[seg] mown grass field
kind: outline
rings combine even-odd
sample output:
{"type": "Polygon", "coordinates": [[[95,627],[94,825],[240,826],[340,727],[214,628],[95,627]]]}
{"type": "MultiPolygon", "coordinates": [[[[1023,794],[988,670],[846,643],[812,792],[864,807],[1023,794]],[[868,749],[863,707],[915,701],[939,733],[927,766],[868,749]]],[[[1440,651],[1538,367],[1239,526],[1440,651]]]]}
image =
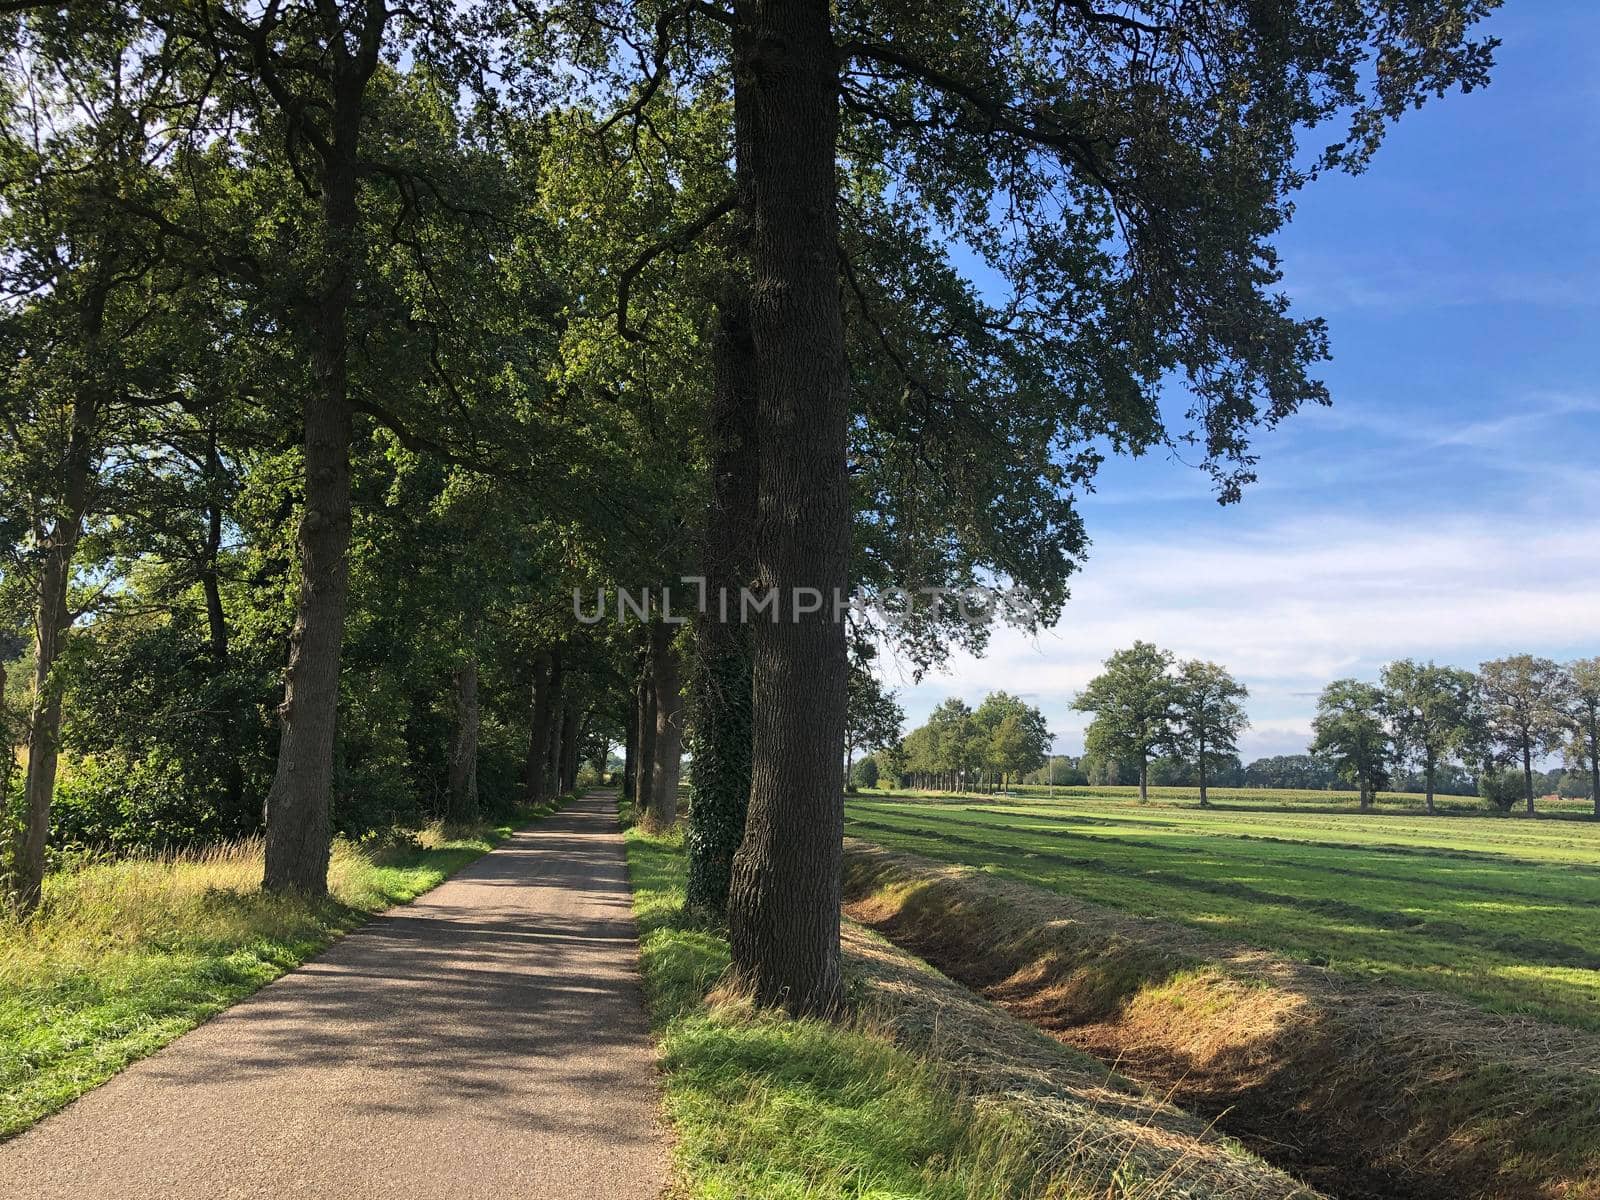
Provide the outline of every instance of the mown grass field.
{"type": "MultiPolygon", "coordinates": [[[[1217,807],[1259,809],[1359,811],[1359,798],[1355,790],[1339,790],[1210,787],[1209,800],[1217,807]]],[[[1070,786],[1013,785],[1007,790],[1012,797],[1032,800],[1128,802],[1137,801],[1138,789],[1134,785],[1070,786]]],[[[1439,794],[1435,796],[1436,809],[1449,814],[1480,815],[1517,819],[1523,815],[1520,804],[1512,813],[1502,813],[1480,797],[1439,794]]],[[[1589,817],[1595,813],[1592,801],[1586,799],[1539,797],[1535,806],[1542,815],[1589,817]]],[[[1424,812],[1427,804],[1423,793],[1381,792],[1375,798],[1376,812],[1424,812]]],[[[1197,787],[1150,787],[1151,803],[1170,805],[1198,805],[1197,787]]]]}
{"type": "Polygon", "coordinates": [[[1469,817],[1185,808],[1085,797],[995,799],[860,796],[847,801],[847,833],[882,845],[968,866],[1142,916],[1160,917],[1346,973],[1402,986],[1450,992],[1490,1011],[1527,1014],[1588,1029],[1600,1029],[1600,824],[1568,820],[1514,821],[1469,817]]]}

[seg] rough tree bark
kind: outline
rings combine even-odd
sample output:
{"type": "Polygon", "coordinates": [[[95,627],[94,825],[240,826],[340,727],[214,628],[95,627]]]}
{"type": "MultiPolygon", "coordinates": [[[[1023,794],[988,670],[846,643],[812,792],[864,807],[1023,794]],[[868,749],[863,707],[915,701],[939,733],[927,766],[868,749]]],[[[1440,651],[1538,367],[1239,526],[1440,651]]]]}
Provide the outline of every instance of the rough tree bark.
{"type": "Polygon", "coordinates": [[[846,468],[848,405],[838,274],[837,188],[838,68],[827,0],[753,0],[734,32],[735,104],[748,119],[737,122],[739,169],[749,173],[751,233],[751,325],[757,365],[759,468],[758,582],[778,590],[781,620],[754,624],[752,788],[745,838],[735,859],[729,898],[730,942],[735,973],[757,1002],[799,1013],[832,1012],[841,999],[839,935],[843,815],[841,767],[847,672],[844,625],[833,609],[849,595],[850,496],[846,468]],[[820,611],[801,613],[815,599],[820,611]]]}
{"type": "Polygon", "coordinates": [[[1198,754],[1199,790],[1199,806],[1209,808],[1208,785],[1206,767],[1206,746],[1204,738],[1199,738],[1197,742],[1198,754]]]}
{"type": "Polygon", "coordinates": [[[524,799],[528,804],[538,804],[543,800],[544,768],[544,754],[549,741],[551,667],[548,651],[541,651],[533,661],[532,701],[528,745],[524,761],[522,782],[524,799]]]}
{"type": "Polygon", "coordinates": [[[691,685],[695,718],[693,789],[689,813],[687,904],[720,917],[726,910],[733,858],[743,837],[751,785],[752,688],[751,630],[738,616],[739,589],[752,583],[758,476],[754,348],[750,332],[748,291],[743,280],[730,276],[723,285],[713,342],[715,377],[708,418],[711,486],[702,556],[702,572],[706,580],[707,610],[697,614],[695,665],[691,685]]]}
{"type": "Polygon", "coordinates": [[[1522,754],[1526,802],[1526,815],[1535,817],[1536,811],[1531,760],[1531,737],[1525,730],[1522,739],[1522,754]]]}
{"type": "Polygon", "coordinates": [[[642,675],[636,691],[635,716],[637,731],[637,773],[635,781],[635,819],[639,820],[650,801],[655,734],[654,690],[651,685],[648,669],[642,675]]]}
{"type": "Polygon", "coordinates": [[[569,698],[562,724],[561,733],[558,794],[572,793],[576,785],[583,714],[575,700],[569,698]]]}
{"type": "MultiPolygon", "coordinates": [[[[449,819],[458,822],[468,822],[476,819],[479,809],[478,768],[478,749],[480,725],[479,684],[479,666],[475,650],[469,650],[454,674],[456,729],[449,766],[449,819]]],[[[476,628],[475,622],[469,623],[468,638],[475,641],[476,628]]]]}
{"type": "Polygon", "coordinates": [[[628,800],[634,799],[634,779],[636,767],[638,736],[638,724],[635,707],[636,699],[630,695],[628,703],[625,707],[623,768],[620,786],[622,798],[628,800]]]}
{"type": "MultiPolygon", "coordinates": [[[[96,429],[101,410],[97,398],[85,394],[75,401],[63,468],[60,506],[49,525],[41,530],[38,543],[43,553],[35,612],[35,658],[31,708],[26,741],[28,761],[24,783],[23,821],[12,887],[17,908],[25,914],[36,908],[42,896],[53,794],[58,765],[62,704],[59,682],[50,678],[71,626],[69,592],[73,563],[88,506],[96,429]]],[[[92,316],[91,338],[97,336],[104,300],[102,295],[92,316]]]]}
{"type": "MultiPolygon", "coordinates": [[[[5,699],[8,681],[5,660],[6,654],[13,652],[0,640],[0,796],[9,796],[16,765],[16,733],[10,708],[5,699]]],[[[5,877],[0,873],[0,880],[5,877]]]]}
{"type": "Polygon", "coordinates": [[[280,714],[281,736],[276,774],[267,797],[266,864],[263,885],[269,891],[326,892],[340,664],[348,594],[348,550],[351,533],[350,454],[352,418],[348,392],[348,311],[354,295],[359,229],[357,162],[365,88],[378,62],[384,16],[382,5],[370,5],[359,51],[348,49],[342,25],[327,31],[334,62],[330,134],[323,169],[317,300],[310,320],[314,389],[304,404],[305,495],[298,539],[299,591],[280,714]]]}
{"type": "Polygon", "coordinates": [[[562,743],[562,723],[564,718],[566,702],[565,689],[565,669],[559,646],[551,653],[550,714],[544,751],[541,799],[551,799],[561,794],[560,771],[562,743]]]}
{"type": "Polygon", "coordinates": [[[651,629],[651,668],[655,725],[646,826],[656,830],[669,829],[676,820],[677,789],[681,766],[683,711],[681,687],[681,666],[674,642],[675,627],[659,621],[651,629]]]}
{"type": "Polygon", "coordinates": [[[1591,777],[1591,798],[1593,803],[1595,819],[1600,820],[1600,707],[1591,704],[1584,709],[1584,718],[1587,730],[1589,758],[1591,777]]]}

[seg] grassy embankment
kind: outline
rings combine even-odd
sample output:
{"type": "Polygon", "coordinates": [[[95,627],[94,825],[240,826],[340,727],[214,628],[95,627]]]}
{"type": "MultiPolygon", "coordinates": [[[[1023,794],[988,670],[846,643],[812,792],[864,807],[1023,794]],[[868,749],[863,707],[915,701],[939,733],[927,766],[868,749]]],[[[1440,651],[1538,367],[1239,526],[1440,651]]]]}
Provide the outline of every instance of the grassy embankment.
{"type": "Polygon", "coordinates": [[[428,829],[381,849],[336,842],[330,869],[330,896],[322,902],[261,893],[262,845],[256,841],[163,858],[125,858],[56,873],[47,879],[42,908],[26,923],[0,912],[0,1138],[13,1135],[312,956],[373,914],[427,892],[526,822],[554,810],[550,807],[518,813],[514,824],[428,829]]]}
{"type": "Polygon", "coordinates": [[[1575,822],[1510,823],[1442,818],[1152,809],[1079,801],[1062,804],[852,800],[848,804],[847,892],[852,913],[1016,1013],[1173,1095],[1337,1196],[1600,1198],[1600,981],[1600,828],[1575,822]]]}
{"type": "Polygon", "coordinates": [[[1470,819],[1134,808],[1088,801],[931,803],[857,798],[847,803],[848,832],[879,844],[957,863],[1141,916],[1160,917],[1369,980],[1451,993],[1493,1012],[1520,1013],[1591,1029],[1600,1027],[1600,824],[1575,822],[1492,822],[1470,819]]]}
{"type": "Polygon", "coordinates": [[[655,837],[633,828],[626,837],[641,939],[641,966],[652,1019],[662,1046],[667,1113],[676,1135],[675,1194],[714,1200],[751,1196],[774,1200],[1043,1197],[1059,1200],[1147,1200],[1179,1194],[1197,1198],[1247,1195],[1281,1200],[1314,1195],[1176,1110],[972,996],[915,960],[852,926],[844,932],[851,1014],[842,1022],[798,1021],[759,1011],[717,987],[729,961],[722,932],[684,912],[682,834],[655,837]]]}

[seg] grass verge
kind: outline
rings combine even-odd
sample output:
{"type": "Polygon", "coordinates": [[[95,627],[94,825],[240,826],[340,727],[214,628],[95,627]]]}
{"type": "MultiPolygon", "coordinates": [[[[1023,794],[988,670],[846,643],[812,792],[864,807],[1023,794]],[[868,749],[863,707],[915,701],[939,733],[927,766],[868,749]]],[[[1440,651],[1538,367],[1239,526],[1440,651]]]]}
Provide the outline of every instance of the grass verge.
{"type": "Polygon", "coordinates": [[[718,1200],[755,1196],[780,1200],[833,1198],[986,1200],[1027,1196],[1065,1200],[1245,1196],[1264,1200],[1315,1195],[1215,1137],[1190,1118],[1110,1077],[1100,1065],[1064,1049],[858,928],[846,929],[846,968],[854,1016],[840,1023],[785,1019],[717,990],[729,953],[721,931],[683,912],[684,858],[680,833],[654,836],[636,828],[626,834],[647,1001],[662,1050],[666,1112],[676,1134],[676,1194],[718,1200]]]}
{"type": "Polygon", "coordinates": [[[91,865],[49,877],[41,910],[24,923],[0,911],[0,1138],[12,1136],[301,963],[374,914],[427,892],[530,820],[553,812],[553,807],[519,812],[514,824],[428,829],[384,848],[335,843],[329,872],[330,896],[321,900],[261,893],[262,845],[256,840],[163,858],[128,858],[91,865]]]}

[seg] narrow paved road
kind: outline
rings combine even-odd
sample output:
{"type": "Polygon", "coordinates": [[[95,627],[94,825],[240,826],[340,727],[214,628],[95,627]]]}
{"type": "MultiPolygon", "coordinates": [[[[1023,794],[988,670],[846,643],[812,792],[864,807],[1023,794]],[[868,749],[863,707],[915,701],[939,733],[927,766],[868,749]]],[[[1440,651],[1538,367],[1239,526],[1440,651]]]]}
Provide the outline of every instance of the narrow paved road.
{"type": "Polygon", "coordinates": [[[0,1196],[45,1200],[189,1200],[438,1196],[490,1200],[645,1200],[659,1195],[666,1173],[666,1143],[658,1124],[654,1063],[636,975],[636,941],[613,795],[593,793],[491,852],[415,903],[381,915],[325,952],[0,1148],[0,1196]]]}

